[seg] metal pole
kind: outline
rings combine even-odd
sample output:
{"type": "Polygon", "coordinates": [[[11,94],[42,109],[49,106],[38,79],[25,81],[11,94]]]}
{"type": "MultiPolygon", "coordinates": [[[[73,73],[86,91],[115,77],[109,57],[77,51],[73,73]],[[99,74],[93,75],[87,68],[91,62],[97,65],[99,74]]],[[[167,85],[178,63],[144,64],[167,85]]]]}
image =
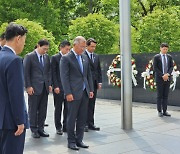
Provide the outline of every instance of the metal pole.
{"type": "Polygon", "coordinates": [[[131,30],[130,17],[130,0],[119,0],[120,9],[119,14],[120,12],[120,36],[121,56],[121,83],[122,81],[121,88],[121,100],[122,106],[121,113],[122,119],[121,117],[122,123],[122,129],[128,130],[132,129],[132,75],[131,56],[131,35],[130,28],[131,30]]]}

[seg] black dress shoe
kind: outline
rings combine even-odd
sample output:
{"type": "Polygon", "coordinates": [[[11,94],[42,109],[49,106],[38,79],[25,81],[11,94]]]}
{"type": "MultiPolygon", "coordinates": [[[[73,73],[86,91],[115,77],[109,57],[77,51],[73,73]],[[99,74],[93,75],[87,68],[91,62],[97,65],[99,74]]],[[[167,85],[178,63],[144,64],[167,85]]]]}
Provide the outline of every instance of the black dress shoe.
{"type": "Polygon", "coordinates": [[[56,129],[56,132],[58,135],[62,135],[63,133],[62,129],[58,129],[57,131],[56,129]]]}
{"type": "Polygon", "coordinates": [[[79,150],[79,149],[76,144],[68,144],[68,148],[69,148],[73,150],[79,150]]]}
{"type": "Polygon", "coordinates": [[[78,143],[80,142],[78,142],[76,143],[77,147],[86,148],[90,147],[82,142],[78,143]]]}
{"type": "Polygon", "coordinates": [[[84,131],[84,132],[88,132],[89,130],[88,131],[88,126],[85,126],[84,131]]]}
{"type": "Polygon", "coordinates": [[[163,113],[164,116],[170,116],[168,117],[172,116],[167,112],[163,113]]]}
{"type": "Polygon", "coordinates": [[[49,134],[47,133],[43,130],[44,131],[38,131],[39,135],[43,137],[49,137],[49,134]]]}
{"type": "Polygon", "coordinates": [[[99,131],[100,129],[100,128],[93,125],[88,127],[90,130],[94,130],[99,131]]]}
{"type": "Polygon", "coordinates": [[[163,113],[162,112],[158,112],[158,116],[161,117],[163,117],[163,113]]]}
{"type": "Polygon", "coordinates": [[[32,132],[31,136],[34,138],[40,138],[40,134],[37,132],[32,132]]]}

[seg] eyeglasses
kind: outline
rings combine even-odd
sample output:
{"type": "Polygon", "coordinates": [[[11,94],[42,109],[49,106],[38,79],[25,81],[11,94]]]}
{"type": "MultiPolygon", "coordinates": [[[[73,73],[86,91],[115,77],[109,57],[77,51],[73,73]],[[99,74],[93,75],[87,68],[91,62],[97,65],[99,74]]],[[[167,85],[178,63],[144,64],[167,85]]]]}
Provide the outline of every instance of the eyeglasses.
{"type": "Polygon", "coordinates": [[[85,46],[80,46],[80,48],[85,49],[87,47],[85,46]]]}

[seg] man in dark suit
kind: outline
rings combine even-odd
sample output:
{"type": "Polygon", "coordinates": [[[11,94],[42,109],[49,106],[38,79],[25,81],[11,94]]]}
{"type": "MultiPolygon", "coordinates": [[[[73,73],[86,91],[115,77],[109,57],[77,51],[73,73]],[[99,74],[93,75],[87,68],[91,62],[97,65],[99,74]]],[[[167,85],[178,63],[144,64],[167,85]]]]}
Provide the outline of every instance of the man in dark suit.
{"type": "Polygon", "coordinates": [[[60,71],[59,66],[61,57],[70,51],[70,44],[68,41],[64,41],[60,43],[59,48],[60,52],[53,56],[52,56],[51,60],[52,78],[53,93],[54,99],[54,105],[55,109],[54,114],[54,119],[56,130],[56,132],[58,135],[62,135],[64,130],[64,132],[66,132],[66,128],[67,112],[67,103],[65,98],[63,89],[60,77],[60,71]],[[61,120],[62,108],[64,102],[63,117],[63,130],[62,127],[61,120]]]}
{"type": "Polygon", "coordinates": [[[164,43],[163,42],[160,46],[160,54],[155,55],[154,58],[153,65],[155,73],[155,78],[157,86],[157,108],[159,117],[166,116],[172,116],[167,112],[167,108],[168,96],[171,79],[171,74],[173,70],[173,61],[171,55],[167,54],[168,50],[168,44],[164,43]]]}
{"type": "Polygon", "coordinates": [[[82,54],[85,49],[86,45],[86,41],[84,37],[80,36],[79,36],[74,39],[73,48],[70,52],[62,57],[60,63],[60,75],[65,95],[67,100],[68,106],[67,126],[68,142],[68,148],[72,149],[73,150],[79,150],[79,147],[86,148],[90,147],[83,143],[84,129],[86,121],[88,104],[88,97],[92,98],[93,96],[93,88],[92,77],[89,64],[87,57],[88,56],[82,55],[82,54]],[[75,129],[75,124],[76,126],[76,132],[75,129]]]}
{"type": "Polygon", "coordinates": [[[5,36],[6,40],[7,40],[6,44],[2,49],[0,53],[0,154],[23,154],[24,145],[26,129],[29,127],[27,114],[25,102],[24,97],[24,83],[23,70],[22,59],[16,55],[21,53],[24,47],[26,36],[27,30],[22,26],[12,23],[10,23],[6,29],[5,36]]]}
{"type": "Polygon", "coordinates": [[[45,137],[49,137],[49,134],[44,131],[44,125],[46,117],[47,111],[48,93],[52,90],[51,83],[51,76],[50,61],[49,56],[45,53],[48,51],[49,47],[49,42],[43,39],[38,42],[37,47],[34,51],[30,53],[25,56],[23,64],[25,64],[24,65],[25,87],[28,94],[28,103],[29,107],[28,111],[29,111],[30,126],[32,133],[32,137],[37,138],[41,137],[39,136],[45,137]]]}
{"type": "Polygon", "coordinates": [[[92,130],[96,130],[99,131],[100,129],[100,128],[95,126],[94,123],[94,116],[95,104],[97,92],[97,89],[101,89],[102,83],[102,76],[100,63],[99,56],[96,54],[94,52],[96,48],[96,44],[97,44],[96,40],[92,38],[89,38],[86,43],[87,47],[86,46],[86,51],[84,53],[88,58],[90,65],[92,75],[93,79],[94,90],[94,94],[93,98],[89,98],[88,109],[87,122],[87,126],[85,127],[85,131],[88,132],[88,128],[92,130]]]}
{"type": "Polygon", "coordinates": [[[0,37],[0,51],[5,44],[6,42],[5,36],[5,33],[2,33],[0,37]]]}

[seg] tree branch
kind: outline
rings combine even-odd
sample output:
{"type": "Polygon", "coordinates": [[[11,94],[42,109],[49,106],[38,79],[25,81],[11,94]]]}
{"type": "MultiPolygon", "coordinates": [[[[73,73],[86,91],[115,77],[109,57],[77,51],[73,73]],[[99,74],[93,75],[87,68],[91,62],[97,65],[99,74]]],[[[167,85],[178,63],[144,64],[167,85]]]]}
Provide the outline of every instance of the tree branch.
{"type": "Polygon", "coordinates": [[[156,3],[152,4],[150,4],[150,10],[149,10],[151,14],[153,12],[154,8],[156,5],[156,3]]]}
{"type": "Polygon", "coordinates": [[[141,0],[138,0],[138,1],[141,6],[143,10],[142,16],[146,16],[147,14],[146,8],[145,7],[141,0]]]}

